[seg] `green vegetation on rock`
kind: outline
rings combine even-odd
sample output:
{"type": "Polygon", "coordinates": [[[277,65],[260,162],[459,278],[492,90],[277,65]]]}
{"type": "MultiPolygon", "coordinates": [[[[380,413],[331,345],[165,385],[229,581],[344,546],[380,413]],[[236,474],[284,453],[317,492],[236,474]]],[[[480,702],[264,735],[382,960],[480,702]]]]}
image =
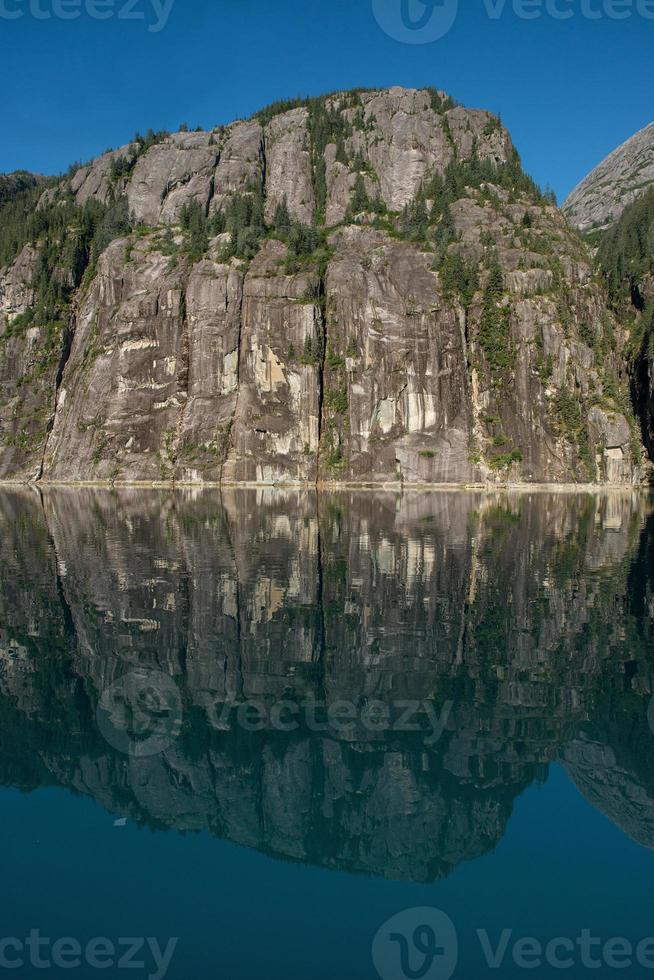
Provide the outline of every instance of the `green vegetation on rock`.
{"type": "Polygon", "coordinates": [[[642,356],[651,359],[654,336],[654,186],[626,209],[617,223],[602,235],[597,254],[598,266],[606,282],[612,302],[617,310],[632,315],[632,349],[635,356],[642,356]]]}
{"type": "Polygon", "coordinates": [[[515,355],[510,336],[510,307],[504,303],[504,283],[502,270],[495,255],[491,260],[483,296],[483,303],[478,332],[478,340],[491,374],[493,384],[499,386],[506,382],[508,372],[514,363],[515,355]]]}

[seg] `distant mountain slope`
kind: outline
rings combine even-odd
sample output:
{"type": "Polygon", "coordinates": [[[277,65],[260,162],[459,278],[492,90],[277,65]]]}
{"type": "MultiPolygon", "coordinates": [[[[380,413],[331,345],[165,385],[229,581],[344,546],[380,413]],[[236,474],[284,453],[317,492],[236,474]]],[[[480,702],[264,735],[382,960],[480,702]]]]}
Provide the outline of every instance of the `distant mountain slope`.
{"type": "Polygon", "coordinates": [[[563,210],[571,224],[583,232],[604,229],[620,217],[626,207],[654,182],[654,123],[652,123],[615,150],[574,189],[563,205],[563,210]]]}
{"type": "Polygon", "coordinates": [[[0,207],[17,194],[30,189],[36,186],[44,179],[38,175],[32,174],[25,171],[17,171],[9,174],[0,174],[0,207]]]}
{"type": "Polygon", "coordinates": [[[641,420],[643,438],[650,455],[654,452],[654,189],[654,184],[626,208],[619,220],[602,235],[597,255],[597,265],[606,281],[610,300],[614,310],[629,332],[630,340],[628,344],[632,382],[632,398],[641,420]]]}

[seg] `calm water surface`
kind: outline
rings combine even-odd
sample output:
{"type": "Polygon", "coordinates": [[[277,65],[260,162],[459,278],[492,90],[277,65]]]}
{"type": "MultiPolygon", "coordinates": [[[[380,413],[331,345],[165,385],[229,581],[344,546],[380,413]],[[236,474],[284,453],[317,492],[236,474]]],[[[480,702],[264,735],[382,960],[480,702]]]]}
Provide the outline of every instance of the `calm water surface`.
{"type": "Polygon", "coordinates": [[[21,491],[0,492],[0,827],[3,850],[0,908],[0,976],[166,977],[170,980],[317,980],[614,975],[654,975],[654,764],[654,513],[648,496],[334,493],[255,492],[21,491]]]}

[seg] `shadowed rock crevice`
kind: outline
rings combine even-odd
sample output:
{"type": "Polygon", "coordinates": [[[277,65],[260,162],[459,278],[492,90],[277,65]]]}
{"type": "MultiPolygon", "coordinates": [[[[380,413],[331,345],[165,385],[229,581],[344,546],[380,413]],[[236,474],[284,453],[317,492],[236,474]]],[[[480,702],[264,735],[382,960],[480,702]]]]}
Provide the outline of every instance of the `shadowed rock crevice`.
{"type": "Polygon", "coordinates": [[[40,467],[38,472],[37,481],[41,479],[43,475],[44,462],[48,444],[48,440],[54,424],[65,368],[70,356],[75,330],[75,320],[74,315],[64,332],[62,339],[62,349],[54,384],[54,401],[52,414],[47,425],[46,435],[40,467]]]}

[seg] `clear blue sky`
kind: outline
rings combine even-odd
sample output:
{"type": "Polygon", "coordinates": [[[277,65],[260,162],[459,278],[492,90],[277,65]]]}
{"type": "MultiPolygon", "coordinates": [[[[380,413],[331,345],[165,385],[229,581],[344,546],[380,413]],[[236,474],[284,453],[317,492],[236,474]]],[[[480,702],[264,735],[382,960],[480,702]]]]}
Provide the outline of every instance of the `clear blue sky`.
{"type": "MultiPolygon", "coordinates": [[[[598,9],[609,3],[629,4],[630,0],[556,0],[560,7],[574,9],[575,16],[564,22],[545,15],[532,21],[518,18],[509,0],[500,19],[490,20],[486,8],[502,0],[459,0],[460,13],[448,35],[432,43],[405,44],[387,35],[374,17],[373,3],[385,5],[388,17],[398,17],[402,1],[416,17],[426,10],[418,0],[175,0],[165,29],[150,33],[144,20],[92,19],[87,10],[76,20],[36,18],[28,4],[48,13],[59,0],[0,0],[0,76],[2,80],[0,171],[22,168],[49,173],[61,172],[73,161],[87,159],[149,127],[174,129],[182,122],[207,127],[249,114],[274,99],[356,86],[436,85],[464,104],[501,112],[522,155],[525,167],[542,184],[550,184],[561,198],[610,150],[653,119],[652,66],[654,23],[635,14],[621,22],[606,16],[591,21],[581,16],[582,3],[598,9]]],[[[162,0],[129,0],[133,12],[156,22],[152,4],[162,0]]],[[[82,4],[102,2],[122,8],[128,0],[76,0],[82,4]]]]}

